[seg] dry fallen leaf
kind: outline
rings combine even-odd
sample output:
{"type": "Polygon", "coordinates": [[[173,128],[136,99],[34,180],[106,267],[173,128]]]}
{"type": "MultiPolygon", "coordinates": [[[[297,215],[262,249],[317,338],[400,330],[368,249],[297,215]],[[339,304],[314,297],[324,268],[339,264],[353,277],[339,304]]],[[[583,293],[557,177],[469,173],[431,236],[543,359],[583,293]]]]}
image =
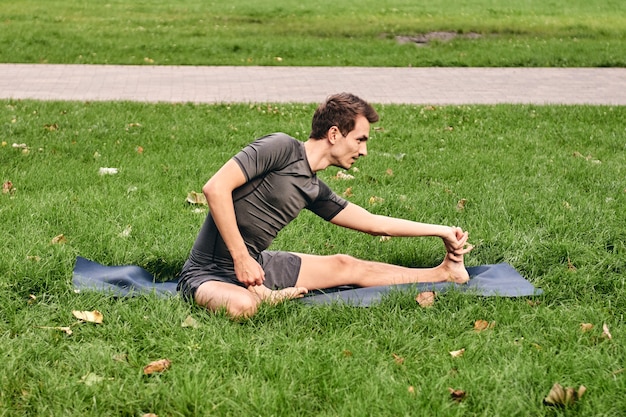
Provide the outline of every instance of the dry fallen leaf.
{"type": "Polygon", "coordinates": [[[162,359],[160,360],[154,361],[145,366],[143,370],[144,375],[150,375],[154,373],[158,373],[163,372],[168,369],[171,365],[171,361],[167,359],[162,359]]]}
{"type": "Polygon", "coordinates": [[[67,238],[63,235],[65,234],[61,234],[56,236],[51,240],[52,245],[53,244],[63,244],[67,243],[67,238]]]}
{"type": "Polygon", "coordinates": [[[105,380],[113,380],[113,378],[106,378],[98,375],[91,372],[88,373],[82,377],[80,382],[84,383],[87,386],[92,386],[105,380]]]}
{"type": "Polygon", "coordinates": [[[573,405],[576,401],[582,397],[586,390],[586,387],[582,385],[576,391],[574,388],[570,387],[565,388],[559,384],[555,383],[547,396],[543,399],[543,404],[549,406],[556,406],[563,407],[573,405]]]}
{"type": "Polygon", "coordinates": [[[43,128],[49,131],[54,131],[58,130],[59,127],[57,123],[52,123],[54,124],[45,124],[43,128]]]}
{"type": "Polygon", "coordinates": [[[190,315],[188,316],[187,316],[185,320],[181,323],[181,327],[186,327],[197,328],[200,326],[198,322],[190,315]]]}
{"type": "Polygon", "coordinates": [[[14,190],[13,184],[11,181],[7,181],[3,183],[2,189],[2,193],[4,194],[8,194],[13,192],[14,190]]]}
{"type": "Polygon", "coordinates": [[[380,242],[385,242],[391,240],[391,236],[381,236],[379,239],[380,242]]]}
{"type": "Polygon", "coordinates": [[[467,204],[467,199],[462,198],[464,199],[459,200],[457,204],[456,209],[459,211],[463,211],[465,208],[466,202],[467,204]]]}
{"type": "Polygon", "coordinates": [[[206,198],[203,193],[199,193],[194,191],[190,191],[187,195],[186,201],[191,204],[206,205],[208,205],[206,198]]]}
{"type": "Polygon", "coordinates": [[[405,360],[406,359],[394,353],[393,355],[392,353],[395,362],[399,365],[402,365],[404,362],[405,360]]]}
{"type": "Polygon", "coordinates": [[[411,394],[415,394],[415,390],[414,386],[409,386],[408,388],[408,392],[411,394]]]}
{"type": "Polygon", "coordinates": [[[349,198],[353,196],[353,194],[352,187],[348,187],[343,193],[343,196],[347,198],[349,198]]]}
{"type": "Polygon", "coordinates": [[[569,257],[568,258],[567,262],[568,266],[568,270],[573,271],[573,272],[577,270],[577,269],[573,263],[571,261],[569,257]]]}
{"type": "Polygon", "coordinates": [[[594,325],[590,323],[581,323],[581,329],[584,333],[585,332],[589,331],[593,329],[594,325]]]}
{"type": "Polygon", "coordinates": [[[383,198],[375,196],[371,196],[369,199],[369,204],[372,205],[378,204],[383,202],[384,200],[383,198]]]}
{"type": "Polygon", "coordinates": [[[394,174],[392,169],[388,168],[386,171],[386,175],[391,176],[395,175],[394,174]]]}
{"type": "Polygon", "coordinates": [[[96,310],[92,311],[82,311],[72,310],[72,314],[78,319],[85,322],[89,322],[99,324],[103,324],[103,317],[102,313],[96,310]]]}
{"type": "Polygon", "coordinates": [[[609,339],[612,339],[612,336],[607,325],[605,324],[603,324],[603,336],[609,339]]]}
{"type": "Polygon", "coordinates": [[[73,333],[70,327],[53,327],[43,326],[39,326],[39,328],[43,329],[52,330],[56,330],[65,332],[68,335],[72,335],[73,333]]]}
{"type": "Polygon", "coordinates": [[[457,402],[460,402],[465,399],[466,396],[466,392],[464,390],[454,389],[450,387],[448,389],[450,393],[451,399],[457,402]]]}
{"type": "Polygon", "coordinates": [[[113,355],[112,359],[118,362],[128,362],[128,355],[125,353],[120,353],[113,355]]]}
{"type": "Polygon", "coordinates": [[[118,168],[108,167],[101,167],[98,172],[100,176],[101,175],[113,175],[118,174],[119,171],[118,168]]]}
{"type": "Polygon", "coordinates": [[[122,238],[126,238],[130,236],[132,231],[132,225],[127,225],[123,231],[118,234],[118,236],[122,238]]]}
{"type": "Polygon", "coordinates": [[[463,356],[464,352],[465,352],[465,348],[462,348],[462,349],[449,352],[449,354],[453,357],[459,357],[463,356]]]}
{"type": "Polygon", "coordinates": [[[474,324],[474,330],[479,332],[488,329],[493,328],[495,325],[495,321],[490,323],[485,320],[477,320],[474,324]]]}
{"type": "Polygon", "coordinates": [[[347,350],[343,350],[343,352],[342,352],[345,357],[352,357],[353,355],[352,351],[345,349],[347,350]]]}
{"type": "Polygon", "coordinates": [[[355,178],[353,175],[345,173],[346,172],[340,171],[339,171],[334,178],[336,179],[343,180],[351,180],[355,178]]]}
{"type": "Polygon", "coordinates": [[[434,303],[436,295],[436,293],[431,291],[427,291],[425,292],[421,292],[417,295],[415,299],[420,306],[423,307],[431,307],[434,303]]]}

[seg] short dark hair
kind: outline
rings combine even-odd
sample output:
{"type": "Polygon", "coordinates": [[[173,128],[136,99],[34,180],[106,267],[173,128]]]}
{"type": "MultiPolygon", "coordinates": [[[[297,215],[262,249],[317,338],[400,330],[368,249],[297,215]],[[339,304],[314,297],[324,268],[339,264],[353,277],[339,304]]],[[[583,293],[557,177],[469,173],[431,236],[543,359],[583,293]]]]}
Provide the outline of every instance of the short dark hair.
{"type": "Polygon", "coordinates": [[[313,116],[311,134],[308,136],[313,139],[322,139],[327,133],[332,126],[336,126],[344,137],[353,130],[358,116],[364,116],[370,123],[374,123],[379,120],[379,116],[373,107],[368,103],[362,99],[350,93],[340,93],[328,97],[325,102],[319,105],[313,116]]]}

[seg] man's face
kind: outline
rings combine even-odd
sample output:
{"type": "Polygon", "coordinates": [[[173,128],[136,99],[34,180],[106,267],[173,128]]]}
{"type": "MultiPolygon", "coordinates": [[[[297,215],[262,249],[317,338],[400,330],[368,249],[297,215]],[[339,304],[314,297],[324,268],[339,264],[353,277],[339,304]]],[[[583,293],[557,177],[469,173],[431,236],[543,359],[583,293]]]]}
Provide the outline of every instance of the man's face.
{"type": "Polygon", "coordinates": [[[333,148],[333,155],[336,160],[334,164],[345,169],[349,169],[359,157],[367,155],[367,141],[369,137],[370,127],[369,121],[363,116],[358,116],[356,120],[354,129],[347,134],[347,136],[343,136],[339,130],[336,131],[336,139],[333,148]]]}

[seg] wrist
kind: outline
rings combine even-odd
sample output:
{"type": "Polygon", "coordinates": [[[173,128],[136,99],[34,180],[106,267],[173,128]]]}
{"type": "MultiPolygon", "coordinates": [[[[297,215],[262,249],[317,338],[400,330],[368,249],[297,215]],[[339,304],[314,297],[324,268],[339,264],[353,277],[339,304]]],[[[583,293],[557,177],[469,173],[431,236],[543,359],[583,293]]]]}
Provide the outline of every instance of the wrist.
{"type": "Polygon", "coordinates": [[[235,249],[229,250],[232,260],[235,261],[247,258],[250,256],[246,246],[244,245],[245,246],[241,247],[235,249]]]}

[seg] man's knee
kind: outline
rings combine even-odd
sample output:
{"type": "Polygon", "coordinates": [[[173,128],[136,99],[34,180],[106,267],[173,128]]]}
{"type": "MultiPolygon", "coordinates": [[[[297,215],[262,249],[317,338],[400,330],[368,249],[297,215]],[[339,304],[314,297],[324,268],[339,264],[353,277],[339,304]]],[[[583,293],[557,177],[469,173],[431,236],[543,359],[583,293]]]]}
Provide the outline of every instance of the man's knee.
{"type": "Polygon", "coordinates": [[[335,255],[331,255],[332,260],[335,264],[335,269],[339,272],[349,271],[360,261],[352,256],[344,254],[337,254],[335,255]]]}
{"type": "Polygon", "coordinates": [[[253,296],[246,296],[244,297],[237,297],[228,301],[225,306],[227,313],[231,316],[235,318],[248,318],[252,316],[257,312],[259,303],[257,298],[253,296]]]}
{"type": "Polygon", "coordinates": [[[253,316],[258,311],[259,299],[255,295],[240,287],[232,287],[227,283],[225,287],[223,283],[208,282],[200,286],[196,292],[195,297],[195,302],[199,305],[204,307],[214,312],[222,310],[226,311],[228,315],[234,318],[245,318],[253,316]]]}

